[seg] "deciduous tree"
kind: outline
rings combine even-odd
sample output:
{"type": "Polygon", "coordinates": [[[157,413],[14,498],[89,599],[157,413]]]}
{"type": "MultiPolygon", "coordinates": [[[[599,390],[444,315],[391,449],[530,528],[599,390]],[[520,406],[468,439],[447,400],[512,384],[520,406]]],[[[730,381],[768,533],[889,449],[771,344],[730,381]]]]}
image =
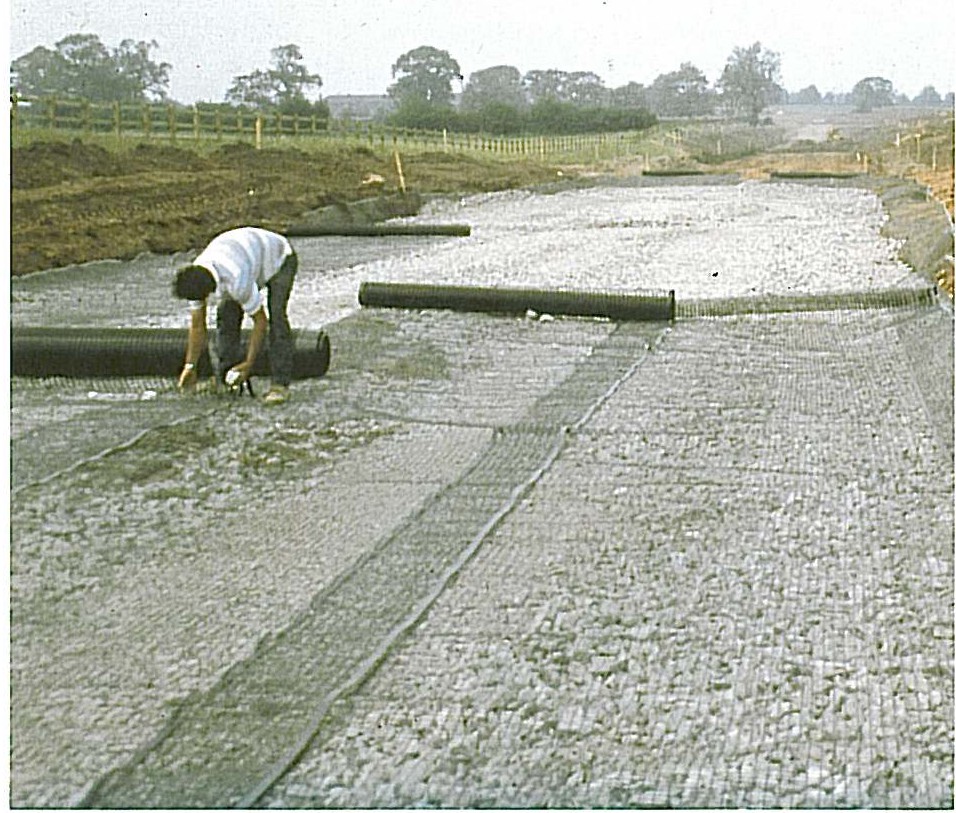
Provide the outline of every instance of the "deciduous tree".
{"type": "Polygon", "coordinates": [[[821,104],[823,100],[819,91],[815,85],[811,85],[791,95],[789,99],[789,104],[813,105],[817,105],[821,104]]]}
{"type": "Polygon", "coordinates": [[[124,85],[124,94],[128,101],[137,101],[144,98],[152,100],[162,100],[166,98],[171,64],[164,62],[155,62],[150,57],[151,50],[159,47],[155,40],[148,42],[126,39],[121,42],[119,47],[112,53],[116,70],[124,85]]]}
{"type": "Polygon", "coordinates": [[[859,81],[854,87],[850,95],[855,110],[859,112],[868,112],[876,108],[892,106],[894,102],[894,92],[892,82],[882,77],[868,77],[859,81]]]}
{"type": "Polygon", "coordinates": [[[690,62],[684,62],[677,71],[659,75],[655,80],[649,90],[648,95],[651,109],[659,115],[674,117],[701,116],[713,112],[714,100],[704,73],[690,62]]]}
{"type": "Polygon", "coordinates": [[[756,125],[759,121],[760,114],[769,104],[784,92],[778,83],[780,68],[780,57],[775,52],[763,49],[761,43],[757,42],[747,48],[735,47],[718,83],[722,92],[724,101],[732,115],[742,116],[751,124],[756,125]]]}
{"type": "Polygon", "coordinates": [[[610,101],[613,106],[627,109],[642,108],[649,108],[648,89],[642,84],[632,81],[626,85],[610,90],[610,101]]]}
{"type": "Polygon", "coordinates": [[[542,70],[536,69],[527,72],[522,79],[531,103],[535,104],[548,99],[559,102],[567,100],[568,73],[562,70],[552,69],[542,70]]]}
{"type": "Polygon", "coordinates": [[[453,80],[463,81],[459,64],[448,52],[429,46],[421,46],[401,55],[392,67],[392,75],[396,80],[388,89],[388,94],[394,98],[400,105],[412,102],[417,102],[439,107],[451,107],[453,95],[453,80]]]}
{"type": "Polygon", "coordinates": [[[54,51],[41,46],[13,61],[11,68],[12,90],[20,96],[59,96],[69,98],[84,98],[93,101],[133,101],[165,98],[171,66],[167,63],[153,61],[151,51],[159,46],[155,41],[139,42],[129,39],[123,40],[119,47],[110,51],[95,34],[72,34],[57,42],[54,51]]]}
{"type": "Polygon", "coordinates": [[[584,106],[596,106],[606,102],[607,92],[600,77],[592,72],[571,72],[555,69],[533,70],[526,73],[523,80],[530,102],[535,104],[548,100],[584,106]]]}
{"type": "Polygon", "coordinates": [[[929,85],[924,87],[920,93],[913,100],[914,104],[930,106],[937,106],[942,104],[943,99],[933,85],[929,85]]]}
{"type": "Polygon", "coordinates": [[[28,53],[14,60],[11,65],[11,90],[13,94],[23,97],[36,97],[61,94],[65,79],[64,75],[65,67],[60,54],[44,46],[38,46],[28,53]]]}
{"type": "Polygon", "coordinates": [[[297,45],[291,44],[277,47],[271,50],[271,66],[268,70],[257,69],[245,75],[234,77],[233,84],[227,92],[226,99],[230,103],[247,105],[258,108],[277,108],[284,112],[308,113],[315,107],[308,97],[308,91],[312,88],[319,89],[322,85],[322,78],[317,74],[311,73],[303,63],[303,55],[297,45]]]}
{"type": "Polygon", "coordinates": [[[232,85],[226,93],[226,101],[232,104],[245,105],[256,108],[269,108],[275,103],[276,86],[268,71],[257,69],[247,74],[234,77],[232,85]]]}
{"type": "Polygon", "coordinates": [[[272,67],[269,73],[276,87],[276,99],[279,105],[307,98],[309,88],[320,89],[323,83],[320,76],[309,71],[303,62],[303,55],[299,47],[293,43],[275,48],[271,51],[272,61],[272,67]]]}
{"type": "Polygon", "coordinates": [[[527,98],[521,79],[520,71],[516,67],[505,65],[500,65],[477,71],[471,74],[462,94],[461,109],[468,111],[475,111],[492,104],[521,109],[527,105],[527,98]]]}

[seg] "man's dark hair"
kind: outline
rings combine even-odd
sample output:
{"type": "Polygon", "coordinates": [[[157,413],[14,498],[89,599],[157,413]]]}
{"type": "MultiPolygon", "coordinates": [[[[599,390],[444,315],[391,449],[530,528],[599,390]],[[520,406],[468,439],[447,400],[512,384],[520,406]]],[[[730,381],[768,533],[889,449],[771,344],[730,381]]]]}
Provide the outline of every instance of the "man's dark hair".
{"type": "Polygon", "coordinates": [[[187,265],[177,271],[173,284],[173,293],[177,298],[195,301],[205,300],[216,288],[215,278],[209,270],[201,266],[195,265],[187,265]]]}

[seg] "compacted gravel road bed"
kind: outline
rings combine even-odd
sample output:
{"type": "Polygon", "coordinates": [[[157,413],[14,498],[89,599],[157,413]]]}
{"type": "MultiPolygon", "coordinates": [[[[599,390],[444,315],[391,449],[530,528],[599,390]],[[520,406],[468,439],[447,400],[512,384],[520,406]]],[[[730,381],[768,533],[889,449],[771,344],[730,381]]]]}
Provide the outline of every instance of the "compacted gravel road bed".
{"type": "MultiPolygon", "coordinates": [[[[325,325],[333,342],[333,366],[326,378],[296,385],[294,399],[280,411],[216,395],[179,398],[165,381],[14,381],[12,392],[11,609],[11,802],[16,806],[643,806],[952,807],[953,521],[952,311],[939,305],[681,319],[671,324],[356,309],[352,298],[360,278],[625,288],[629,261],[637,287],[672,287],[687,299],[918,289],[925,284],[895,260],[894,245],[879,236],[880,206],[860,189],[794,191],[786,184],[697,188],[593,191],[543,198],[514,194],[464,200],[476,226],[469,240],[384,243],[381,254],[334,261],[329,242],[306,241],[292,318],[302,326],[325,325]],[[727,229],[755,249],[748,259],[723,242],[727,229]]],[[[114,268],[100,265],[15,281],[14,323],[55,322],[77,280],[109,278],[114,268]]],[[[144,258],[128,295],[130,324],[171,323],[183,317],[164,299],[166,260],[144,258]]],[[[106,324],[111,305],[92,292],[81,309],[93,324],[106,324]]]]}
{"type": "Polygon", "coordinates": [[[268,799],[272,806],[547,806],[814,807],[949,806],[952,799],[952,459],[942,415],[929,414],[919,380],[930,371],[910,357],[903,335],[912,330],[946,333],[949,316],[938,312],[888,312],[678,323],[607,402],[575,433],[555,462],[390,662],[347,706],[268,799]]]}

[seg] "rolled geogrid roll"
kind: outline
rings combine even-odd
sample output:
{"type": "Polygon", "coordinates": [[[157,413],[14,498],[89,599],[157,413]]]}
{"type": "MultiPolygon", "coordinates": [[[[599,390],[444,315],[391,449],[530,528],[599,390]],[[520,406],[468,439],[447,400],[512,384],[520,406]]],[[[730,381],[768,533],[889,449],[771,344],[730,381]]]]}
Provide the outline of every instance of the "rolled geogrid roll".
{"type": "MultiPolygon", "coordinates": [[[[11,375],[28,377],[108,377],[175,376],[182,370],[188,331],[184,329],[134,328],[32,327],[14,327],[11,331],[11,375]]],[[[331,350],[328,338],[324,331],[297,333],[294,340],[293,379],[321,377],[327,372],[330,362],[331,350]]],[[[268,344],[256,361],[252,375],[269,375],[268,344]]],[[[212,368],[208,353],[204,353],[196,366],[200,377],[212,375],[212,368]]],[[[248,339],[249,331],[243,331],[243,346],[248,339]]]]}
{"type": "Polygon", "coordinates": [[[938,302],[938,290],[933,286],[916,289],[898,289],[863,291],[844,291],[816,294],[775,295],[771,294],[682,301],[677,309],[680,318],[753,315],[820,311],[881,309],[932,306],[938,302]]]}
{"type": "Polygon", "coordinates": [[[359,303],[365,307],[381,307],[411,309],[444,309],[460,311],[514,314],[523,314],[530,310],[554,315],[600,317],[623,321],[669,321],[674,318],[675,304],[674,291],[637,294],[631,294],[585,291],[457,286],[366,281],[359,286],[359,303]]]}
{"type": "Polygon", "coordinates": [[[285,229],[285,235],[296,237],[325,236],[363,236],[372,237],[395,236],[469,236],[472,228],[466,224],[371,224],[367,225],[351,224],[341,226],[297,224],[285,229]]]}

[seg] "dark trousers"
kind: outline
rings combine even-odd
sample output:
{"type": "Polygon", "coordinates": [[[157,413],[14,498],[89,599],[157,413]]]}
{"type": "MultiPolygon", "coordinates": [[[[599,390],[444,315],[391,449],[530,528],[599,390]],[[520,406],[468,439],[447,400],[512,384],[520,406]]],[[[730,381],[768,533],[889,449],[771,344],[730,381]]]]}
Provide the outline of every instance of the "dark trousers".
{"type": "MultiPolygon", "coordinates": [[[[267,345],[271,383],[275,385],[288,386],[292,378],[294,351],[293,337],[287,313],[287,307],[298,266],[298,256],[294,252],[286,258],[277,274],[267,282],[267,302],[269,325],[267,345]]],[[[233,366],[243,360],[244,356],[240,343],[240,331],[244,313],[239,304],[232,299],[224,299],[217,309],[217,352],[219,359],[221,377],[233,366]]]]}

